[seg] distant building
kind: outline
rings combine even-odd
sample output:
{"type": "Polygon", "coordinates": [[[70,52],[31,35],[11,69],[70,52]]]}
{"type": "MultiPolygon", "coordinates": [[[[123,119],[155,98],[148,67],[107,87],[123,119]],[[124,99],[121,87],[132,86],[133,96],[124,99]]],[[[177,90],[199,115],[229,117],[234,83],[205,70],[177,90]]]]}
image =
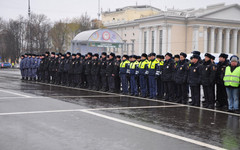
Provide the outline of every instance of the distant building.
{"type": "Polygon", "coordinates": [[[157,8],[150,6],[146,5],[143,5],[139,6],[130,6],[122,8],[121,8],[116,9],[116,11],[107,11],[102,13],[102,21],[105,26],[108,25],[119,23],[123,23],[135,20],[135,19],[139,19],[144,17],[151,16],[158,14],[162,11],[161,10],[157,8]]]}
{"type": "MultiPolygon", "coordinates": [[[[110,29],[118,33],[125,43],[125,51],[129,54],[137,54],[154,52],[158,54],[164,54],[167,52],[171,52],[174,54],[182,52],[189,53],[194,50],[198,50],[202,52],[220,53],[222,52],[236,54],[240,55],[240,5],[238,4],[227,5],[223,4],[217,4],[215,5],[207,6],[206,8],[196,9],[189,9],[183,10],[169,9],[166,11],[160,11],[155,15],[150,16],[120,23],[116,22],[105,26],[110,29]]],[[[117,11],[114,13],[110,13],[112,18],[118,18],[117,11]]],[[[124,15],[124,12],[119,14],[124,15]]]]}

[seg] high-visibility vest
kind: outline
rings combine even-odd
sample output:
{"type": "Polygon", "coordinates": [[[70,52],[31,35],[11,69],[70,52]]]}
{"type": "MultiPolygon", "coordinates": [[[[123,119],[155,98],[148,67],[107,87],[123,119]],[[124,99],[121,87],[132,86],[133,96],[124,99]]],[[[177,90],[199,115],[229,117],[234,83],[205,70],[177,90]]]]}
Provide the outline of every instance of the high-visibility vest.
{"type": "Polygon", "coordinates": [[[128,60],[124,60],[126,61],[122,61],[120,64],[120,68],[125,68],[127,63],[128,64],[131,62],[128,60]]]}
{"type": "Polygon", "coordinates": [[[240,66],[236,67],[234,71],[232,72],[231,73],[231,68],[229,65],[227,68],[226,66],[225,75],[223,79],[224,81],[224,85],[227,86],[238,87],[240,83],[240,66]]]}
{"type": "Polygon", "coordinates": [[[164,61],[160,61],[159,63],[161,67],[162,66],[164,65],[164,61]]]}
{"type": "Polygon", "coordinates": [[[135,69],[136,65],[140,64],[139,63],[138,61],[133,61],[135,62],[131,62],[130,65],[130,69],[135,69]]]}
{"type": "Polygon", "coordinates": [[[145,60],[140,62],[138,67],[140,68],[138,69],[145,69],[146,64],[150,63],[149,62],[147,59],[145,60]]]}
{"type": "Polygon", "coordinates": [[[156,58],[155,60],[149,62],[148,68],[151,69],[155,69],[156,68],[156,64],[159,64],[159,62],[156,58]]]}

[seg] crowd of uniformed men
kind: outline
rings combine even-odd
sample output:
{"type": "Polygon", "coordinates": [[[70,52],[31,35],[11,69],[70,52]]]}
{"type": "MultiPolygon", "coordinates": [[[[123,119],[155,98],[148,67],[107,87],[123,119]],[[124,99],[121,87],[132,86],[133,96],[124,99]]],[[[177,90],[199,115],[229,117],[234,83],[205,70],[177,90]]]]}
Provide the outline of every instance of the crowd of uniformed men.
{"type": "Polygon", "coordinates": [[[193,54],[190,60],[186,59],[188,54],[182,52],[178,55],[173,56],[171,53],[167,53],[165,56],[152,53],[148,55],[144,53],[140,56],[132,55],[131,56],[125,55],[121,56],[110,53],[108,56],[104,51],[100,57],[97,53],[93,55],[90,51],[87,55],[81,55],[80,53],[74,54],[68,52],[65,54],[51,52],[47,52],[43,55],[26,54],[21,56],[22,60],[20,66],[22,76],[22,80],[31,80],[66,86],[92,89],[93,90],[97,90],[127,94],[134,96],[148,97],[152,99],[163,98],[167,101],[172,101],[180,103],[187,104],[189,96],[189,91],[191,91],[192,102],[189,104],[195,106],[200,106],[200,86],[203,85],[204,96],[205,100],[202,105],[207,108],[214,108],[217,101],[217,107],[226,107],[228,104],[226,89],[224,85],[224,79],[225,69],[229,64],[228,55],[223,53],[219,55],[219,61],[216,65],[214,61],[214,56],[208,53],[205,54],[205,59],[201,60],[199,51],[192,51],[193,54]],[[217,85],[217,91],[215,94],[215,85],[217,85]]]}

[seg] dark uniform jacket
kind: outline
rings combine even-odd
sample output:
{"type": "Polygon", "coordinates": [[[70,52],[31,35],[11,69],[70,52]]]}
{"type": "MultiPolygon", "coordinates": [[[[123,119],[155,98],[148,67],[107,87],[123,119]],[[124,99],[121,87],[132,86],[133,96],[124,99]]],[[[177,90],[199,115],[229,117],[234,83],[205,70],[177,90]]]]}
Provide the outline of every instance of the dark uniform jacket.
{"type": "Polygon", "coordinates": [[[92,60],[93,59],[89,58],[85,61],[84,65],[85,73],[84,71],[85,75],[91,75],[91,72],[92,60]]]}
{"type": "Polygon", "coordinates": [[[92,60],[91,73],[93,75],[99,75],[100,74],[100,70],[101,64],[99,63],[101,63],[97,58],[96,60],[92,60]]]}
{"type": "Polygon", "coordinates": [[[58,72],[62,72],[60,73],[64,72],[65,59],[60,59],[60,64],[59,65],[58,72]]]}
{"type": "Polygon", "coordinates": [[[60,57],[56,58],[55,57],[54,64],[54,71],[57,72],[58,72],[59,66],[61,59],[60,57]]]}
{"type": "Polygon", "coordinates": [[[83,69],[83,65],[81,59],[79,58],[75,60],[74,73],[77,74],[81,74],[83,69]]]}
{"type": "Polygon", "coordinates": [[[112,76],[113,73],[114,75],[114,59],[110,59],[110,61],[109,59],[107,63],[106,74],[108,76],[112,76]]]}
{"type": "Polygon", "coordinates": [[[197,63],[193,64],[195,63],[191,63],[191,64],[188,71],[188,80],[187,80],[190,86],[197,86],[201,84],[201,66],[198,61],[197,63]]]}
{"type": "Polygon", "coordinates": [[[48,66],[49,71],[55,71],[54,68],[55,70],[55,65],[54,67],[55,63],[55,57],[50,57],[49,60],[49,68],[48,66]]]}
{"type": "Polygon", "coordinates": [[[119,76],[120,68],[121,60],[117,61],[117,59],[114,64],[114,73],[112,73],[116,75],[114,76],[119,76]]]}
{"type": "Polygon", "coordinates": [[[45,58],[42,58],[40,62],[39,70],[40,72],[44,71],[44,66],[45,58]]]}
{"type": "Polygon", "coordinates": [[[215,73],[216,69],[215,65],[211,62],[211,60],[207,61],[203,61],[203,64],[201,66],[201,84],[204,86],[209,86],[214,84],[215,78],[215,73]]]}
{"type": "Polygon", "coordinates": [[[105,58],[101,60],[101,65],[100,72],[101,76],[106,76],[106,74],[107,62],[106,58],[105,58]]]}
{"type": "Polygon", "coordinates": [[[64,72],[68,72],[70,68],[71,63],[70,65],[71,61],[70,63],[71,60],[70,57],[66,57],[65,59],[64,66],[64,72]]]}
{"type": "Polygon", "coordinates": [[[174,81],[175,64],[174,60],[172,59],[168,59],[170,60],[166,60],[165,59],[164,64],[162,68],[162,80],[166,82],[167,80],[167,82],[170,81],[174,81]]]}
{"type": "Polygon", "coordinates": [[[216,78],[216,82],[217,84],[221,84],[224,85],[224,83],[223,78],[225,74],[225,70],[226,68],[229,64],[230,63],[226,60],[225,62],[219,62],[217,65],[216,78]]]}
{"type": "Polygon", "coordinates": [[[48,71],[49,69],[49,57],[45,57],[44,60],[44,65],[43,69],[44,71],[48,71]]]}
{"type": "Polygon", "coordinates": [[[70,62],[69,70],[68,73],[70,74],[74,74],[75,67],[76,59],[71,59],[70,62]]]}
{"type": "Polygon", "coordinates": [[[187,61],[185,60],[181,61],[179,61],[176,67],[175,76],[175,81],[178,85],[179,84],[187,83],[188,67],[189,65],[187,61]]]}

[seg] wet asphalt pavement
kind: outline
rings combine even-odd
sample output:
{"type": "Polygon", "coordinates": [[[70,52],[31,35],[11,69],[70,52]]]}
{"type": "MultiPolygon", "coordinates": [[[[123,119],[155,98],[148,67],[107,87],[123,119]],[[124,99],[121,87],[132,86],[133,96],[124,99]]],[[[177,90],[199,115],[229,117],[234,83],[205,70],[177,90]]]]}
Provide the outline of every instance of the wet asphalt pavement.
{"type": "Polygon", "coordinates": [[[81,150],[154,150],[165,149],[169,150],[176,149],[180,150],[205,149],[225,149],[240,150],[240,115],[217,111],[213,110],[201,109],[189,106],[166,102],[159,100],[154,100],[108,93],[51,85],[43,83],[36,83],[28,81],[21,81],[19,70],[0,70],[0,150],[81,150]]]}

